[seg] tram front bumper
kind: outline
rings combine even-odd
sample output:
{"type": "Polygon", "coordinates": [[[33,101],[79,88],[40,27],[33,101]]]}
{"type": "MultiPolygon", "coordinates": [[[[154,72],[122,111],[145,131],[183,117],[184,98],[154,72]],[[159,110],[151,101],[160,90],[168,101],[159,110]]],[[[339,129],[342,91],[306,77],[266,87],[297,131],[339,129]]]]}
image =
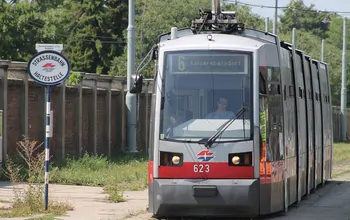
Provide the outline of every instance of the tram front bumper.
{"type": "Polygon", "coordinates": [[[220,180],[182,180],[160,179],[154,179],[154,181],[149,188],[151,197],[150,202],[151,212],[157,217],[168,217],[187,216],[198,217],[202,216],[219,217],[254,217],[259,215],[259,180],[255,179],[249,179],[245,180],[241,179],[233,180],[234,179],[220,180]]]}

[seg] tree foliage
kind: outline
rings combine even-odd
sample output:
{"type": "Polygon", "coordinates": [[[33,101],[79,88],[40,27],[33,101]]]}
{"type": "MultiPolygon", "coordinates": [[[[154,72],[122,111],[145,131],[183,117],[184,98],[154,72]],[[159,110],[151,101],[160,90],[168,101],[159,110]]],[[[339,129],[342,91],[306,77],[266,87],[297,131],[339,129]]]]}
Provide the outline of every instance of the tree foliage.
{"type": "MultiPolygon", "coordinates": [[[[95,72],[101,74],[126,75],[127,49],[128,1],[123,0],[13,0],[13,1],[5,0],[0,2],[0,18],[2,22],[0,32],[0,59],[4,59],[20,61],[27,61],[35,52],[35,43],[64,43],[64,53],[69,59],[72,65],[73,71],[82,72],[95,72]]],[[[282,40],[291,42],[291,34],[292,28],[297,28],[297,47],[316,59],[321,59],[321,40],[325,39],[325,60],[329,65],[333,101],[334,105],[339,105],[343,22],[342,17],[334,13],[318,12],[313,5],[305,5],[302,0],[291,0],[285,9],[281,12],[278,32],[282,40]]],[[[211,9],[211,0],[186,0],[182,1],[166,0],[136,0],[136,67],[155,43],[159,35],[166,32],[170,32],[171,27],[175,26],[179,28],[190,26],[192,20],[197,17],[199,8],[211,9]]],[[[265,19],[251,12],[251,8],[237,4],[224,3],[223,10],[236,11],[238,19],[245,22],[245,26],[265,30],[265,19]]],[[[151,66],[142,72],[147,77],[151,77],[151,66]]],[[[347,35],[350,36],[350,28],[347,28],[347,35]]],[[[350,48],[350,41],[347,41],[347,48],[350,48]]],[[[347,62],[348,71],[350,67],[349,61],[347,62]]],[[[347,85],[350,86],[350,78],[347,85]]]]}
{"type": "Polygon", "coordinates": [[[286,6],[289,7],[283,10],[283,14],[280,18],[281,26],[280,30],[284,33],[288,32],[293,28],[303,31],[310,31],[313,35],[319,36],[323,38],[327,38],[327,32],[329,28],[327,24],[329,17],[328,13],[324,12],[319,12],[315,10],[314,5],[306,6],[302,0],[293,0],[286,6]]]}

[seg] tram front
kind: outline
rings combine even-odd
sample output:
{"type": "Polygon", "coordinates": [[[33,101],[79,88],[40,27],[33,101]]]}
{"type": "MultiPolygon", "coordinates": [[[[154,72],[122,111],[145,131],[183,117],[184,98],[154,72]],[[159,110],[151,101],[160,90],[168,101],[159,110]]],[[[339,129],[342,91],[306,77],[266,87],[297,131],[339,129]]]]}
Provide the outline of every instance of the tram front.
{"type": "MultiPolygon", "coordinates": [[[[166,42],[163,46],[159,48],[158,68],[154,81],[150,129],[149,172],[148,176],[149,184],[149,211],[157,217],[178,216],[257,216],[259,211],[259,196],[258,167],[254,166],[254,140],[258,141],[259,136],[254,135],[254,100],[258,95],[253,95],[255,90],[254,86],[253,50],[236,50],[228,48],[221,49],[212,45],[199,43],[207,40],[207,35],[186,37],[166,42]]],[[[213,35],[214,40],[218,42],[228,36],[213,35]]]]}

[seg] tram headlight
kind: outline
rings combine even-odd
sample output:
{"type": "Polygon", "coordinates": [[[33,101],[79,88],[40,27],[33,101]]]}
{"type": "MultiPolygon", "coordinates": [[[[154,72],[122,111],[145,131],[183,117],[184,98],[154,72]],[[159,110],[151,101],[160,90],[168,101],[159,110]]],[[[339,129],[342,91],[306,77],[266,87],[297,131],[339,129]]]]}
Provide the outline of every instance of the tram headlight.
{"type": "Polygon", "coordinates": [[[160,166],[182,166],[183,164],[183,155],[182,153],[172,152],[168,152],[160,151],[160,166]]]}
{"type": "Polygon", "coordinates": [[[232,162],[234,165],[238,165],[240,162],[240,157],[238,156],[233,156],[232,158],[232,162]]]}
{"type": "Polygon", "coordinates": [[[229,166],[252,166],[252,152],[242,152],[240,153],[230,153],[228,156],[228,162],[229,166]]]}
{"type": "Polygon", "coordinates": [[[176,165],[180,163],[180,157],[178,156],[173,156],[172,159],[173,164],[177,164],[176,165]]]}

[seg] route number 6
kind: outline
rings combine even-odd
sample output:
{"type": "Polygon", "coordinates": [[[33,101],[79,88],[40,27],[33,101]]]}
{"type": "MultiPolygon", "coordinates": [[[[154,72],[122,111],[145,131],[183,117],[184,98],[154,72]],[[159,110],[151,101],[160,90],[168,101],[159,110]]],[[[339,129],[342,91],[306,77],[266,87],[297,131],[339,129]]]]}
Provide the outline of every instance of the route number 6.
{"type": "Polygon", "coordinates": [[[210,168],[209,164],[195,164],[193,167],[193,171],[196,173],[208,173],[210,172],[210,168]]]}

